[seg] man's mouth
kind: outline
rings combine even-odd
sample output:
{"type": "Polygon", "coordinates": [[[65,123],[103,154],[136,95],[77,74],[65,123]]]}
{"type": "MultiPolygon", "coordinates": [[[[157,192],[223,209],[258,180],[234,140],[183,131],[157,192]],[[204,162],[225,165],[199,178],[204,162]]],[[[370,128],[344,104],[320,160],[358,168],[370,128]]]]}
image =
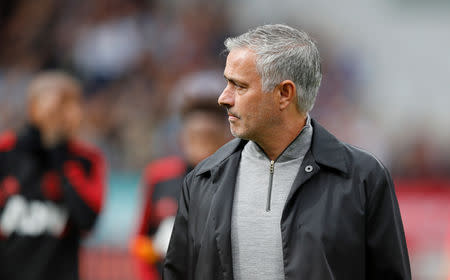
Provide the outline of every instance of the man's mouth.
{"type": "Polygon", "coordinates": [[[231,120],[239,119],[239,117],[235,114],[231,112],[228,111],[228,116],[230,121],[231,120]]]}

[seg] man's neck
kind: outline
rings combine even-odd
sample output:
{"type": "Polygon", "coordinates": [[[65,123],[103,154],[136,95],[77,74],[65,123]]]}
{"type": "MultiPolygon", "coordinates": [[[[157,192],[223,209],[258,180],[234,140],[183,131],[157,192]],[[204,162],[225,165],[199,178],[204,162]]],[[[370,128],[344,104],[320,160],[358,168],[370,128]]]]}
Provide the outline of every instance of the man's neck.
{"type": "Polygon", "coordinates": [[[292,142],[298,135],[306,124],[307,116],[303,114],[301,118],[292,119],[288,121],[282,126],[278,127],[278,131],[273,131],[273,133],[269,134],[264,139],[254,140],[261,148],[265,153],[269,159],[275,161],[292,142]]]}

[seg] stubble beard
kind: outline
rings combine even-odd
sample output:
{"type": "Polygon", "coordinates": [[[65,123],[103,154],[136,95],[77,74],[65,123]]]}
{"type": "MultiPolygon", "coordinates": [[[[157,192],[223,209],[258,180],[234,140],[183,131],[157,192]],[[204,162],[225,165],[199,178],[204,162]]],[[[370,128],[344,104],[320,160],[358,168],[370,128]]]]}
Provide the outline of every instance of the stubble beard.
{"type": "Polygon", "coordinates": [[[233,128],[233,125],[236,125],[230,122],[230,131],[233,136],[237,138],[240,138],[246,140],[250,140],[245,137],[245,133],[239,133],[236,128],[233,128]]]}
{"type": "Polygon", "coordinates": [[[236,129],[237,128],[233,129],[231,122],[230,125],[230,129],[231,133],[234,137],[239,138],[245,140],[249,140],[253,141],[257,140],[253,138],[255,138],[253,134],[252,136],[251,130],[248,127],[242,126],[236,129]],[[240,130],[238,129],[240,128],[240,130]]]}

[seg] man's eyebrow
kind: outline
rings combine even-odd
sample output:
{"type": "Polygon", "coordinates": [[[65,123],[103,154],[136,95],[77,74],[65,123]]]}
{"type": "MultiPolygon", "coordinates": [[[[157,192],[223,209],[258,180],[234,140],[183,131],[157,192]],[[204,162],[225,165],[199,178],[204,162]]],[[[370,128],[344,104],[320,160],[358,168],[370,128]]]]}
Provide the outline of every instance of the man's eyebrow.
{"type": "Polygon", "coordinates": [[[240,81],[236,79],[229,77],[228,78],[225,74],[224,76],[225,80],[226,80],[234,84],[242,85],[246,85],[244,86],[248,85],[248,84],[242,81],[240,81]]]}

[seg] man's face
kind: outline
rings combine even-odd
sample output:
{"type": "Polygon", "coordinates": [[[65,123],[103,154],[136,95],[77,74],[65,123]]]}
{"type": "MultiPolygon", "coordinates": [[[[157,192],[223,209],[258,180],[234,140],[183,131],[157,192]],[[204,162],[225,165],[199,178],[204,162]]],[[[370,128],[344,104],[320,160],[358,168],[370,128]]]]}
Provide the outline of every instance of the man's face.
{"type": "Polygon", "coordinates": [[[62,111],[63,123],[62,127],[64,135],[69,138],[75,137],[79,129],[81,122],[82,118],[82,114],[81,99],[80,95],[68,94],[64,99],[61,107],[62,111]]]}
{"type": "Polygon", "coordinates": [[[212,154],[225,143],[230,140],[231,136],[227,130],[227,124],[221,119],[211,113],[201,112],[193,112],[184,120],[182,132],[182,145],[185,156],[189,163],[194,166],[204,159],[212,154]]]}
{"type": "Polygon", "coordinates": [[[274,92],[263,92],[262,87],[261,78],[256,68],[256,54],[248,48],[236,48],[231,51],[228,56],[224,73],[227,85],[218,99],[218,103],[227,108],[228,112],[231,132],[235,137],[256,141],[268,137],[274,132],[273,128],[279,124],[278,118],[279,110],[274,92]]]}
{"type": "Polygon", "coordinates": [[[58,143],[62,140],[74,137],[81,123],[82,113],[80,95],[72,92],[61,92],[57,89],[54,91],[50,90],[47,92],[41,93],[37,99],[32,104],[32,121],[38,126],[41,131],[44,143],[47,146],[52,146],[58,143]]]}

